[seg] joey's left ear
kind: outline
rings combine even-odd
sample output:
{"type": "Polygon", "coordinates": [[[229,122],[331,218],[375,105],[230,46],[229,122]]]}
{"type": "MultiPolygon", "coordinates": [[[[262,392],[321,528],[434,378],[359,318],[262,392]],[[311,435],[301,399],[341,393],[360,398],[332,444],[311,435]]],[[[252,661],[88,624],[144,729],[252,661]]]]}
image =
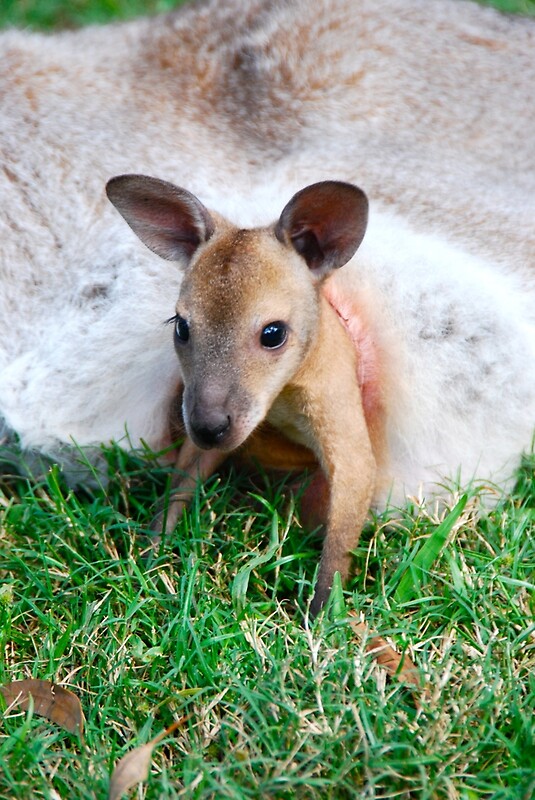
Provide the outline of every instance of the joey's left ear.
{"type": "Polygon", "coordinates": [[[311,270],[319,277],[324,277],[333,269],[340,267],[349,261],[359,247],[366,231],[368,215],[368,201],[364,191],[351,184],[334,181],[326,181],[311,185],[296,193],[285,207],[275,228],[275,235],[283,244],[290,244],[305,260],[311,270]]]}

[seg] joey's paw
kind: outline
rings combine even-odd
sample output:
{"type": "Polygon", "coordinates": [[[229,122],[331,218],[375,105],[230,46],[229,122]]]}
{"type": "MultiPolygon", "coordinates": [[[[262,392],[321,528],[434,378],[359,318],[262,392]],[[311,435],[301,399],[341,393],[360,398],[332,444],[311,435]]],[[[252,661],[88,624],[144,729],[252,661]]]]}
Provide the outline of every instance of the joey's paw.
{"type": "Polygon", "coordinates": [[[167,527],[166,522],[166,509],[159,503],[159,509],[150,522],[148,535],[151,541],[160,542],[162,533],[166,532],[167,527]]]}
{"type": "Polygon", "coordinates": [[[162,504],[160,509],[150,522],[151,539],[159,543],[163,534],[168,534],[173,531],[184,509],[186,504],[184,500],[171,497],[167,505],[162,504]]]}
{"type": "Polygon", "coordinates": [[[145,559],[150,559],[151,556],[158,553],[162,540],[163,535],[171,533],[175,527],[184,507],[184,502],[171,499],[167,505],[162,502],[159,509],[151,521],[143,543],[144,547],[142,555],[145,559]]]}
{"type": "Polygon", "coordinates": [[[164,516],[163,507],[152,519],[149,525],[148,529],[146,529],[136,537],[141,550],[140,554],[142,559],[146,562],[151,560],[153,556],[157,556],[162,540],[164,516]]]}
{"type": "Polygon", "coordinates": [[[331,586],[328,584],[318,585],[316,587],[313,598],[310,605],[309,614],[311,619],[315,619],[326,604],[329,598],[331,590],[331,586]]]}

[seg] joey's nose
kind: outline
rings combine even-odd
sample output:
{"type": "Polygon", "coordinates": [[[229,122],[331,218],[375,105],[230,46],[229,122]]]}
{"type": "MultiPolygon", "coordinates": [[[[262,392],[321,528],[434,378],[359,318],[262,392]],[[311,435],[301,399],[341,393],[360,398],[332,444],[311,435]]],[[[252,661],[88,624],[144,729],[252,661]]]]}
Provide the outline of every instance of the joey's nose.
{"type": "Polygon", "coordinates": [[[213,414],[209,416],[197,416],[192,415],[190,422],[193,435],[195,441],[198,446],[207,448],[214,447],[222,443],[231,426],[231,419],[229,415],[225,414],[221,414],[215,415],[213,414]]]}

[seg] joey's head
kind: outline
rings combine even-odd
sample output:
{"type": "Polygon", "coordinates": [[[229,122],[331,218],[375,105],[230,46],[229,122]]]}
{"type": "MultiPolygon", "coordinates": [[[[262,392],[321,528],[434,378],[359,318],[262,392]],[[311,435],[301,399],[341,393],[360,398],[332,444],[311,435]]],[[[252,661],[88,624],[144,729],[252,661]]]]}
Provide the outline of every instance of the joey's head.
{"type": "Polygon", "coordinates": [[[302,366],[318,333],[320,309],[319,285],[326,276],[352,258],[364,235],[367,221],[367,198],[356,186],[337,182],[319,182],[300,191],[286,205],[277,223],[267,228],[241,230],[208,211],[194,195],[167,182],[143,176],[125,175],[111,179],[107,186],[108,197],[142,241],[161,257],[177,261],[185,271],[174,317],[174,339],[184,381],[183,415],[188,434],[198,447],[231,450],[241,445],[267,414],[273,402],[302,366]]]}

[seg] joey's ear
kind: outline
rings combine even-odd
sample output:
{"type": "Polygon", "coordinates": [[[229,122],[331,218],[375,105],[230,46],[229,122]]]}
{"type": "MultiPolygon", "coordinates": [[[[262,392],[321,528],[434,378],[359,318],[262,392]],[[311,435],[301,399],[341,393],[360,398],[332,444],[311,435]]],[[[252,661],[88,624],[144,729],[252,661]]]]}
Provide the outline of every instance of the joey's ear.
{"type": "Polygon", "coordinates": [[[141,175],[120,175],[109,180],[106,186],[107,196],[132,229],[145,245],[164,259],[180,261],[189,260],[199,245],[211,237],[215,229],[214,221],[205,207],[194,195],[165,181],[141,175]]]}
{"type": "Polygon", "coordinates": [[[296,193],[283,210],[275,229],[275,235],[282,243],[289,244],[303,257],[312,271],[319,277],[324,277],[333,269],[342,266],[350,260],[359,246],[365,234],[368,216],[368,200],[363,191],[351,184],[334,181],[326,181],[311,185],[296,193]]]}

